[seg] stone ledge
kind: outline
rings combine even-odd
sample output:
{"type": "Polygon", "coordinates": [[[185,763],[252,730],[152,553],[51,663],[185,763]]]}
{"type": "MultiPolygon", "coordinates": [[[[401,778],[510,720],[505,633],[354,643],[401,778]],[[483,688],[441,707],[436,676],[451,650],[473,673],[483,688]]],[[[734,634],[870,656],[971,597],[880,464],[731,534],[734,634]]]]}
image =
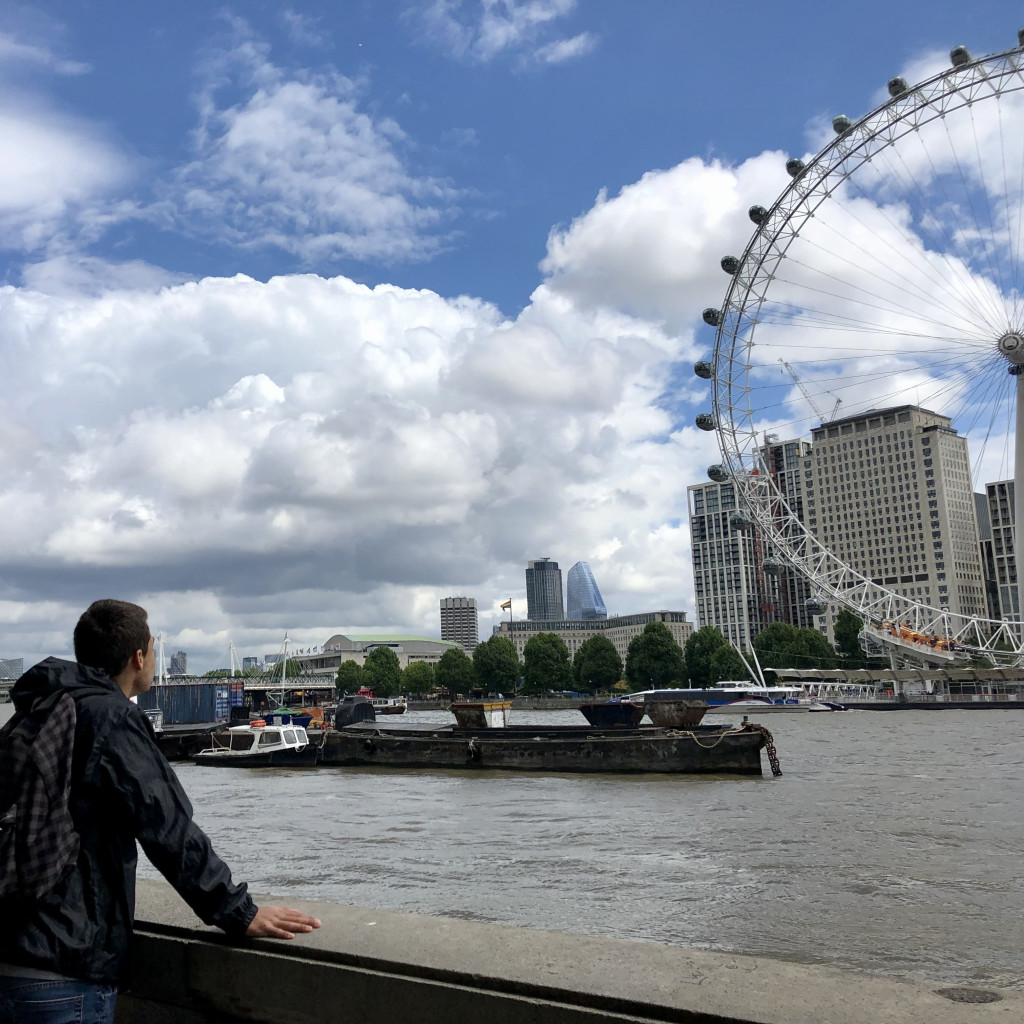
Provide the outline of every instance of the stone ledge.
{"type": "Polygon", "coordinates": [[[955,1003],[935,993],[949,983],[924,984],[760,958],[698,951],[649,943],[605,939],[273,897],[259,902],[293,905],[322,919],[322,929],[289,942],[262,940],[231,945],[218,930],[204,927],[168,885],[159,882],[139,881],[135,980],[118,1013],[119,1022],[202,1024],[211,1021],[323,1022],[342,1018],[361,1022],[458,1020],[462,1024],[496,1024],[617,1021],[752,1022],[763,1024],[1011,1024],[1024,1020],[1024,993],[1001,989],[998,1003],[955,1003]]]}

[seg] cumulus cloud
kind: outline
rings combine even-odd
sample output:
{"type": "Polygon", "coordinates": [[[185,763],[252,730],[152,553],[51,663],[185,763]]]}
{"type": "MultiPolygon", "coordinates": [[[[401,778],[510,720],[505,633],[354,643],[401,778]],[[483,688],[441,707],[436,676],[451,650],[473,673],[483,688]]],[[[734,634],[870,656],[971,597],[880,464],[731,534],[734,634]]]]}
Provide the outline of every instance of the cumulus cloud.
{"type": "Polygon", "coordinates": [[[240,41],[205,65],[198,99],[200,120],[192,138],[193,157],[162,185],[153,214],[165,226],[245,248],[274,247],[310,263],[340,257],[389,262],[423,259],[435,253],[443,242],[438,233],[457,196],[447,183],[410,173],[403,157],[410,144],[399,125],[387,117],[374,117],[361,108],[361,88],[356,82],[331,70],[288,72],[270,61],[268,47],[239,25],[240,41]]]}
{"type": "MultiPolygon", "coordinates": [[[[692,361],[710,355],[715,332],[699,318],[704,306],[723,306],[732,281],[718,266],[723,254],[742,255],[752,232],[748,206],[769,205],[787,184],[782,153],[766,153],[735,166],[695,159],[647,175],[551,232],[539,286],[519,316],[507,318],[485,300],[311,275],[182,281],[84,273],[89,286],[54,288],[60,265],[28,285],[0,289],[0,370],[12,386],[0,411],[0,600],[40,625],[5,627],[6,643],[44,643],[47,617],[60,616],[67,632],[80,605],[104,593],[142,599],[169,642],[214,661],[230,640],[250,654],[274,649],[285,626],[305,645],[320,642],[339,627],[384,626],[436,633],[438,596],[473,593],[483,606],[521,595],[524,562],[545,553],[566,563],[589,559],[612,611],[625,613],[657,606],[692,608],[686,492],[719,457],[715,436],[693,427],[694,412],[710,408],[710,388],[691,374],[692,361]]],[[[839,393],[847,413],[872,403],[912,400],[970,414],[982,387],[954,390],[988,369],[973,360],[969,313],[982,304],[1018,308],[972,256],[940,251],[925,230],[925,204],[850,185],[837,188],[801,229],[773,274],[753,348],[742,335],[719,350],[719,369],[751,364],[737,379],[735,413],[757,437],[767,430],[804,437],[815,415],[777,360],[785,357],[826,408],[839,393]]],[[[232,107],[214,106],[205,151],[214,155],[237,121],[244,139],[251,99],[232,107]]],[[[277,97],[283,82],[274,70],[253,96],[277,97]]],[[[978,436],[978,419],[957,424],[978,436]]]]}
{"type": "Polygon", "coordinates": [[[433,0],[410,9],[410,14],[427,40],[452,57],[485,64],[501,56],[511,54],[543,64],[557,64],[579,57],[591,51],[596,46],[596,38],[588,32],[546,41],[557,21],[573,13],[576,7],[576,0],[468,0],[433,0]]]}
{"type": "Polygon", "coordinates": [[[0,32],[0,66],[10,70],[13,65],[24,65],[43,69],[61,75],[75,76],[87,73],[93,69],[87,63],[60,57],[47,46],[27,42],[7,32],[0,32]]]}

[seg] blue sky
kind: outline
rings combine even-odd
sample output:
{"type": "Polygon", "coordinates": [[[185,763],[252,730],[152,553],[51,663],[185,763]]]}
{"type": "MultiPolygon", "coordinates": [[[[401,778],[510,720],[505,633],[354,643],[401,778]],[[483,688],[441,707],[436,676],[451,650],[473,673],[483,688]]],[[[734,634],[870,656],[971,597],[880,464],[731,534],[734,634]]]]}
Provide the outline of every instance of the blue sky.
{"type": "Polygon", "coordinates": [[[526,558],[590,559],[611,613],[692,605],[684,492],[715,454],[689,425],[701,399],[687,367],[708,345],[698,311],[719,299],[725,281],[713,261],[744,242],[749,201],[770,202],[785,184],[784,155],[804,152],[833,113],[863,114],[892,75],[963,42],[978,54],[1014,46],[1019,10],[1008,3],[716,4],[531,0],[211,6],[186,0],[174,5],[91,3],[0,4],[0,118],[8,150],[0,174],[0,362],[10,400],[0,420],[7,539],[0,541],[0,657],[64,652],[79,607],[94,596],[124,596],[145,602],[170,643],[190,649],[200,667],[222,661],[229,639],[245,654],[273,650],[285,628],[310,645],[343,628],[437,632],[437,598],[456,592],[478,596],[485,632],[508,596],[521,601],[526,558]]]}

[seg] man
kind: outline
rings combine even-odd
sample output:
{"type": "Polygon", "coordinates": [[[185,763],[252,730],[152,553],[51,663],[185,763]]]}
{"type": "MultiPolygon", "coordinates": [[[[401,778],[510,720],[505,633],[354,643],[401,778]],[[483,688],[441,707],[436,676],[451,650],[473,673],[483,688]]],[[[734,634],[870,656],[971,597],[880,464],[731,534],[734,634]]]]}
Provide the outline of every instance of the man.
{"type": "Polygon", "coordinates": [[[118,600],[95,601],[80,618],[73,635],[77,664],[49,657],[23,675],[11,691],[17,712],[25,712],[58,689],[73,697],[77,717],[71,775],[70,812],[80,839],[79,852],[52,892],[38,900],[2,907],[0,933],[0,1024],[30,1019],[38,1024],[70,1020],[99,1024],[110,1022],[132,935],[138,840],[148,857],[204,922],[219,926],[230,935],[288,939],[321,926],[316,919],[283,907],[256,907],[244,884],[236,885],[205,834],[192,822],[192,808],[172,769],[160,751],[147,718],[129,698],[151,689],[155,666],[154,643],[144,608],[118,600]]]}

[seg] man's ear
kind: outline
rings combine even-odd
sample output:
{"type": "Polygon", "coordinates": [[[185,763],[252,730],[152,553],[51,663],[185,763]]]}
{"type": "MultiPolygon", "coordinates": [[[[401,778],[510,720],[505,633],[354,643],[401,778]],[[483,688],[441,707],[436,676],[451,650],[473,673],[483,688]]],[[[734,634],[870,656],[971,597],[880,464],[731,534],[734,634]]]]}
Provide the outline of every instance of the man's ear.
{"type": "Polygon", "coordinates": [[[136,650],[132,656],[131,661],[131,665],[135,671],[141,671],[144,665],[145,657],[145,653],[141,650],[136,650]]]}

